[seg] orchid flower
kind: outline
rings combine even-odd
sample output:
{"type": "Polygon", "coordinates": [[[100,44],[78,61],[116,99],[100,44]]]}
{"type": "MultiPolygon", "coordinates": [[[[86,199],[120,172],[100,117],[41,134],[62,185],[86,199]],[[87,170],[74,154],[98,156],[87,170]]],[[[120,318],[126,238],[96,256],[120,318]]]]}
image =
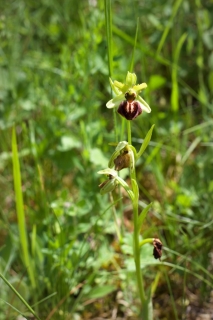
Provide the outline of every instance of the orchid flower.
{"type": "Polygon", "coordinates": [[[118,107],[117,112],[128,120],[133,120],[142,113],[142,111],[149,113],[151,112],[151,109],[147,103],[143,100],[139,94],[141,91],[147,87],[146,83],[136,85],[137,78],[135,73],[128,72],[126,78],[126,82],[122,83],[115,80],[114,83],[110,78],[110,82],[112,89],[116,95],[114,98],[107,102],[106,107],[110,109],[111,108],[118,107]]]}

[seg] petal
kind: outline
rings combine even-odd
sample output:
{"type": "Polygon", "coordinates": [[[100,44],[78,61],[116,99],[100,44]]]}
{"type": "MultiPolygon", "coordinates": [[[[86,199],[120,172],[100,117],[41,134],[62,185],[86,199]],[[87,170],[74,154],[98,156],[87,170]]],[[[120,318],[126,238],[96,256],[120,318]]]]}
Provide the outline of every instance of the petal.
{"type": "Polygon", "coordinates": [[[149,105],[138,95],[136,100],[135,101],[139,102],[141,105],[142,110],[145,112],[150,113],[151,111],[151,109],[149,105]]]}
{"type": "Polygon", "coordinates": [[[113,108],[119,106],[119,105],[125,98],[124,94],[123,93],[115,97],[109,101],[107,102],[106,107],[110,109],[111,108],[113,108]]]}
{"type": "Polygon", "coordinates": [[[142,83],[137,85],[136,85],[132,88],[137,92],[138,92],[146,88],[147,88],[147,84],[146,83],[142,83]]]}

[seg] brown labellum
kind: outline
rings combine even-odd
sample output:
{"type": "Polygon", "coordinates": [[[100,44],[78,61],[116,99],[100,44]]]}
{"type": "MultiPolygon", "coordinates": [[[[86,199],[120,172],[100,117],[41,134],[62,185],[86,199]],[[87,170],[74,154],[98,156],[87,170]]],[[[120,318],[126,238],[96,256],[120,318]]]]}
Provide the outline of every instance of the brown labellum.
{"type": "Polygon", "coordinates": [[[162,255],[162,242],[158,239],[156,237],[153,241],[153,247],[154,245],[153,254],[155,259],[160,259],[162,255]]]}
{"type": "Polygon", "coordinates": [[[130,102],[126,100],[124,101],[122,101],[118,108],[117,112],[128,120],[132,120],[134,119],[142,113],[142,109],[139,102],[135,101],[130,102]]]}

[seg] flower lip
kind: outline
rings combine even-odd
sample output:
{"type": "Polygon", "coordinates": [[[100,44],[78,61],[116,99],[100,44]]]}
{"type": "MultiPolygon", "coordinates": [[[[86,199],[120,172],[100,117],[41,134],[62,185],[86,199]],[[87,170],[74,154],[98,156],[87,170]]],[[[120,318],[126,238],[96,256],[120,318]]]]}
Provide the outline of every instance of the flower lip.
{"type": "Polygon", "coordinates": [[[124,117],[128,120],[132,120],[139,116],[142,112],[142,110],[140,102],[136,101],[129,102],[126,100],[121,102],[117,111],[120,115],[124,117]]]}

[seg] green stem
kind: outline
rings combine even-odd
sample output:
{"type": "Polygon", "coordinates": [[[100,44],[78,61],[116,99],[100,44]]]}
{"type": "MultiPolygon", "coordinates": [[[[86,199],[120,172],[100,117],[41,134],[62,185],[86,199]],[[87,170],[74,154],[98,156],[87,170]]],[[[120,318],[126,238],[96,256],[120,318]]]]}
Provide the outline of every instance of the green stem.
{"type": "MultiPolygon", "coordinates": [[[[144,283],[143,278],[141,270],[140,251],[139,234],[137,226],[138,226],[138,195],[135,195],[135,198],[133,204],[133,211],[134,231],[133,237],[134,243],[134,257],[136,269],[137,285],[138,283],[139,294],[142,306],[142,308],[145,303],[146,297],[145,298],[144,283]]],[[[135,172],[131,174],[131,179],[134,179],[135,173],[135,172]]]]}
{"type": "MultiPolygon", "coordinates": [[[[115,222],[115,226],[118,239],[121,244],[122,242],[122,238],[119,225],[118,222],[116,214],[115,206],[112,207],[112,208],[114,220],[115,222]]],[[[112,194],[111,192],[110,195],[110,200],[112,204],[114,201],[112,194]]]]}
{"type": "Polygon", "coordinates": [[[23,303],[30,312],[34,315],[36,319],[41,320],[36,314],[34,311],[25,300],[18,292],[8,281],[3,275],[3,274],[0,273],[0,278],[2,278],[2,279],[10,288],[14,293],[23,303]]]}
{"type": "MultiPolygon", "coordinates": [[[[112,15],[111,4],[111,0],[106,0],[104,1],[105,13],[105,24],[107,41],[107,45],[108,61],[108,65],[109,77],[112,77],[113,71],[113,50],[112,31],[112,15]]],[[[118,142],[117,122],[117,120],[116,111],[114,107],[113,112],[114,129],[115,137],[115,141],[118,142]]]]}
{"type": "MultiPolygon", "coordinates": [[[[132,200],[133,207],[133,211],[134,231],[133,236],[134,250],[133,250],[136,269],[137,284],[138,286],[139,294],[142,306],[142,308],[145,304],[146,296],[145,298],[144,283],[143,278],[141,270],[140,251],[139,235],[138,226],[138,203],[139,199],[138,197],[138,193],[136,193],[133,202],[132,200]]],[[[131,121],[127,121],[128,142],[131,146],[131,121]]],[[[132,169],[130,172],[131,181],[134,180],[137,184],[136,179],[135,167],[133,171],[132,169]]]]}
{"type": "Polygon", "coordinates": [[[127,121],[127,128],[128,140],[128,144],[131,145],[132,144],[131,139],[131,121],[127,121]]]}
{"type": "Polygon", "coordinates": [[[153,244],[153,238],[149,238],[142,240],[139,244],[140,249],[143,245],[144,245],[148,243],[153,244]]]}

